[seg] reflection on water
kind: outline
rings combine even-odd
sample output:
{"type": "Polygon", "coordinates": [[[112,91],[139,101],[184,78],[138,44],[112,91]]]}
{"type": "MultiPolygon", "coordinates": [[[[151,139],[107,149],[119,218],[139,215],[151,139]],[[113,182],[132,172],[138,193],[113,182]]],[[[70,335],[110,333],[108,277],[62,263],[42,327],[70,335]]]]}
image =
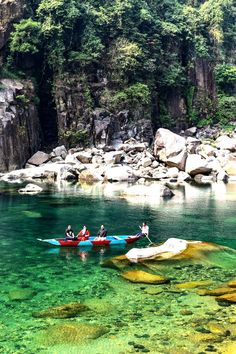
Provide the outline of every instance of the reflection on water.
{"type": "MultiPolygon", "coordinates": [[[[210,241],[231,247],[236,249],[235,216],[236,184],[227,184],[207,185],[202,188],[187,184],[174,190],[175,195],[170,201],[158,198],[158,184],[150,189],[139,187],[134,194],[133,186],[113,184],[86,186],[72,185],[65,183],[37,196],[18,195],[14,184],[9,188],[3,184],[3,192],[0,196],[1,255],[0,260],[1,273],[0,280],[1,288],[0,353],[29,354],[40,353],[58,354],[77,353],[110,353],[114,354],[144,352],[164,354],[215,352],[227,353],[226,348],[232,348],[233,337],[236,332],[236,313],[235,306],[228,306],[217,302],[214,297],[197,295],[198,288],[186,289],[176,289],[175,284],[196,281],[211,281],[210,288],[225,285],[227,281],[235,277],[236,257],[234,251],[224,250],[216,253],[212,252],[200,259],[160,263],[147,262],[141,265],[120,265],[119,269],[104,267],[110,257],[125,254],[130,247],[90,248],[50,248],[38,242],[37,238],[61,237],[70,222],[76,232],[86,223],[92,234],[96,234],[97,230],[103,222],[106,226],[110,234],[134,234],[143,220],[147,221],[150,226],[152,240],[158,243],[170,237],[210,241]],[[90,308],[77,316],[66,319],[48,318],[34,318],[32,314],[50,307],[75,302],[81,302],[90,308]],[[137,284],[128,282],[119,275],[125,270],[139,268],[145,271],[164,276],[169,279],[169,283],[159,285],[137,284]],[[212,329],[214,320],[220,326],[226,328],[228,335],[218,334],[212,329]],[[94,327],[85,328],[90,335],[81,337],[77,328],[83,329],[88,324],[94,327]],[[71,328],[69,337],[67,332],[71,328]]],[[[134,246],[144,247],[148,244],[144,238],[134,246]]]]}

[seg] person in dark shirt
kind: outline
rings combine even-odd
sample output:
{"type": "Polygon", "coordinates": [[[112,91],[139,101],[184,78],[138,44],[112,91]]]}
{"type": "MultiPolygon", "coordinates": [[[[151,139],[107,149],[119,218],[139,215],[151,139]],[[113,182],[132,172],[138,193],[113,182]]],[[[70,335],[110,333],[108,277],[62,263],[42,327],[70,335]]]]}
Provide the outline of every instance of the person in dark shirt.
{"type": "Polygon", "coordinates": [[[99,231],[98,230],[97,239],[99,240],[103,240],[105,239],[107,235],[107,231],[104,226],[105,225],[101,225],[101,227],[99,231]]]}
{"type": "Polygon", "coordinates": [[[73,231],[71,227],[71,225],[68,225],[66,230],[65,231],[65,239],[68,240],[75,240],[75,236],[73,231]]]}

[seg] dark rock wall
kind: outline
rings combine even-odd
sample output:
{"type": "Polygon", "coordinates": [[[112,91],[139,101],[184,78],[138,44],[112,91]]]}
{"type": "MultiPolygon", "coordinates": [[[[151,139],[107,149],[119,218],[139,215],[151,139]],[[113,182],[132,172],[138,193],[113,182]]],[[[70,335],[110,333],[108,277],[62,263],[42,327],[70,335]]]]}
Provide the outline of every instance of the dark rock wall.
{"type": "Polygon", "coordinates": [[[5,79],[0,81],[1,86],[0,93],[0,172],[8,171],[23,167],[26,161],[40,146],[40,125],[36,107],[34,103],[34,89],[32,84],[29,80],[20,81],[5,79]]]}

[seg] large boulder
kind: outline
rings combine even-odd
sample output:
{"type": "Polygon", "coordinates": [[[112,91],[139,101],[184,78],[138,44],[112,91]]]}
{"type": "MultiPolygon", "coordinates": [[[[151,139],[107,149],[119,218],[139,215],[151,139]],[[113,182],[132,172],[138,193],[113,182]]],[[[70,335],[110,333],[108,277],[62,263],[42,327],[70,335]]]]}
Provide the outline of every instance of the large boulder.
{"type": "Polygon", "coordinates": [[[173,167],[177,167],[181,170],[184,170],[187,154],[186,146],[186,142],[185,138],[178,135],[164,128],[160,128],[157,132],[155,137],[154,146],[154,155],[161,161],[165,162],[168,166],[173,167]]]}
{"type": "Polygon", "coordinates": [[[121,151],[111,151],[106,153],[105,153],[103,157],[104,159],[105,164],[117,164],[121,162],[121,158],[123,154],[123,152],[121,151]]]}
{"type": "Polygon", "coordinates": [[[215,142],[217,148],[219,149],[226,150],[230,150],[232,152],[236,151],[236,139],[234,138],[230,138],[230,137],[226,135],[222,135],[217,138],[215,142]]]}
{"type": "Polygon", "coordinates": [[[67,150],[64,145],[60,145],[62,146],[59,146],[53,149],[52,156],[61,157],[64,159],[66,158],[67,154],[67,150]]]}
{"type": "Polygon", "coordinates": [[[91,170],[85,169],[87,170],[84,170],[80,173],[79,178],[80,182],[85,183],[91,184],[95,182],[101,181],[102,179],[101,175],[97,172],[97,171],[89,169],[91,170]]]}
{"type": "Polygon", "coordinates": [[[207,160],[202,158],[200,155],[194,154],[189,154],[187,158],[186,163],[185,172],[189,174],[190,176],[194,176],[198,174],[207,174],[211,173],[212,169],[212,167],[209,167],[208,161],[207,160]]]}
{"type": "Polygon", "coordinates": [[[133,171],[130,167],[126,166],[116,166],[112,167],[108,167],[110,168],[106,169],[104,179],[115,182],[126,181],[135,180],[136,178],[133,171]]]}
{"type": "Polygon", "coordinates": [[[91,163],[92,161],[92,157],[93,157],[91,152],[87,151],[80,151],[82,152],[78,152],[74,154],[79,161],[85,164],[91,163]]]}
{"type": "Polygon", "coordinates": [[[36,152],[28,161],[28,163],[32,165],[39,166],[44,163],[45,163],[50,160],[51,156],[48,154],[44,152],[40,151],[36,152]]]}

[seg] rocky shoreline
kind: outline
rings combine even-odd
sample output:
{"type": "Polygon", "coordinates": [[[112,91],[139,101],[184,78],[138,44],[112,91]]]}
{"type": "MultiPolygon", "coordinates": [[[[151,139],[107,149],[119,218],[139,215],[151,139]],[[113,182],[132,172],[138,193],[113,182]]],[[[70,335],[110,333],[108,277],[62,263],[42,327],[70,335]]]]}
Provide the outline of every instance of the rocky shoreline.
{"type": "MultiPolygon", "coordinates": [[[[234,132],[228,135],[218,129],[207,127],[200,129],[193,127],[179,135],[163,128],[158,129],[156,133],[152,148],[145,142],[140,142],[132,138],[124,142],[118,142],[112,146],[95,147],[83,149],[79,147],[67,150],[64,145],[56,147],[50,154],[40,151],[36,152],[27,162],[24,169],[17,170],[2,174],[0,180],[7,182],[19,182],[54,183],[60,181],[78,181],[86,183],[103,182],[129,182],[142,184],[146,181],[160,181],[164,183],[173,182],[179,184],[190,181],[201,183],[208,183],[221,181],[228,182],[236,179],[236,136],[234,132]]],[[[162,196],[172,196],[167,189],[162,196]]]]}

